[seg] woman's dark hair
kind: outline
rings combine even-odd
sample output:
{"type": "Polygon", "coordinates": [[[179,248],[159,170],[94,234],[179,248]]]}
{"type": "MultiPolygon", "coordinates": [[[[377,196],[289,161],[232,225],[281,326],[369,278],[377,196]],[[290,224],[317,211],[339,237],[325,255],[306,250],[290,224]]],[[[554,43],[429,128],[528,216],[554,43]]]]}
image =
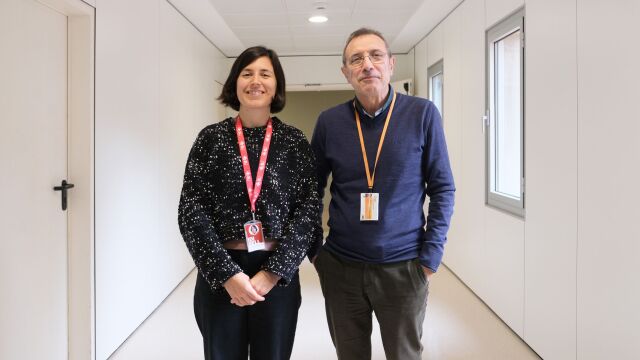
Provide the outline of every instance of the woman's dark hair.
{"type": "Polygon", "coordinates": [[[237,80],[242,70],[259,58],[265,56],[269,58],[272,64],[276,81],[276,92],[270,106],[270,113],[276,113],[282,110],[285,105],[285,76],[277,55],[274,51],[263,46],[256,46],[245,49],[235,60],[218,100],[223,104],[239,112],[240,104],[237,95],[237,80]]]}

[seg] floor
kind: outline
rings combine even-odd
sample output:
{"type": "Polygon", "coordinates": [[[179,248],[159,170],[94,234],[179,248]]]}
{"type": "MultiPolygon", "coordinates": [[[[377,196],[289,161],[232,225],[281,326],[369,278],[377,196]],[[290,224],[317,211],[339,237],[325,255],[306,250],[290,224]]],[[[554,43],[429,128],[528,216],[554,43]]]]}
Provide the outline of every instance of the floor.
{"type": "MultiPolygon", "coordinates": [[[[423,337],[424,348],[423,359],[525,360],[540,358],[443,265],[432,280],[423,337]]],[[[110,360],[202,360],[201,338],[192,313],[192,298],[195,281],[195,270],[185,279],[165,301],[110,358],[110,360]]],[[[300,270],[303,302],[300,309],[298,327],[292,360],[322,359],[336,359],[327,328],[322,297],[318,280],[312,265],[305,260],[300,270]]],[[[372,340],[373,360],[385,359],[379,332],[375,325],[372,340]]]]}

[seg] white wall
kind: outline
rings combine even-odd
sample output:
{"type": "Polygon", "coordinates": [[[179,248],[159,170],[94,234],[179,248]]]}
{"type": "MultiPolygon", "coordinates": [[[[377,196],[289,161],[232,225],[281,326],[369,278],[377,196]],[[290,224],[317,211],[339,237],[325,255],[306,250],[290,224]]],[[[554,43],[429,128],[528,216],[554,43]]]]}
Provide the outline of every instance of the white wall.
{"type": "Polygon", "coordinates": [[[640,214],[638,210],[640,171],[635,165],[640,157],[640,112],[634,104],[638,96],[640,49],[632,19],[640,18],[640,5],[632,0],[603,4],[591,1],[497,0],[467,0],[414,48],[417,95],[427,96],[427,67],[444,57],[444,124],[457,185],[456,208],[444,261],[473,290],[520,336],[545,359],[630,359],[640,355],[640,333],[636,330],[640,317],[640,284],[627,275],[635,273],[635,264],[640,256],[640,231],[632,225],[640,214]],[[526,4],[525,156],[526,160],[526,217],[521,219],[484,205],[485,179],[484,137],[480,119],[484,112],[485,86],[485,31],[497,22],[526,4]]]}
{"type": "Polygon", "coordinates": [[[412,50],[414,58],[414,95],[426,98],[428,97],[428,91],[427,68],[427,43],[426,38],[418,43],[412,50]]]}
{"type": "Polygon", "coordinates": [[[219,120],[223,112],[215,102],[219,89],[219,73],[226,73],[226,64],[221,53],[164,0],[111,0],[96,2],[96,156],[95,161],[96,191],[96,359],[106,359],[163,300],[194,266],[177,228],[177,208],[184,167],[189,150],[198,131],[207,124],[219,120]]]}
{"type": "Polygon", "coordinates": [[[453,170],[457,185],[456,206],[444,261],[517,333],[522,337],[524,328],[523,314],[524,300],[524,222],[520,219],[484,206],[484,137],[481,119],[484,112],[484,32],[486,28],[485,18],[477,15],[493,8],[493,3],[480,0],[466,0],[416,47],[416,76],[425,76],[415,82],[419,84],[419,94],[423,96],[428,93],[427,68],[443,59],[444,78],[443,121],[453,170]]]}
{"type": "Polygon", "coordinates": [[[640,14],[638,2],[622,1],[605,5],[593,2],[526,0],[526,131],[525,135],[526,177],[526,219],[521,219],[484,206],[484,141],[480,120],[484,110],[485,83],[484,31],[523,5],[523,1],[495,0],[467,0],[415,47],[416,94],[427,96],[427,67],[444,57],[444,123],[457,184],[456,210],[444,261],[519,335],[545,359],[598,358],[633,358],[640,354],[640,334],[636,329],[640,316],[640,285],[625,276],[634,272],[635,259],[640,258],[639,231],[632,224],[639,214],[636,205],[640,192],[637,188],[640,172],[635,164],[640,157],[639,112],[633,105],[638,96],[640,47],[632,23],[640,14]],[[484,19],[476,15],[484,12],[484,19]]]}
{"type": "Polygon", "coordinates": [[[640,231],[638,226],[640,194],[640,166],[640,111],[638,107],[640,76],[640,45],[636,20],[640,18],[640,3],[636,0],[620,0],[605,2],[577,0],[578,106],[578,185],[577,189],[578,235],[578,313],[578,356],[582,359],[636,359],[640,357],[640,332],[637,327],[640,322],[640,282],[638,278],[638,261],[640,257],[640,231]]]}
{"type": "Polygon", "coordinates": [[[280,61],[285,73],[287,85],[301,85],[313,83],[326,85],[337,84],[346,84],[345,78],[340,70],[342,63],[340,56],[281,56],[280,61]]]}
{"type": "Polygon", "coordinates": [[[542,357],[550,359],[565,359],[576,358],[576,294],[577,198],[576,186],[578,179],[577,117],[576,26],[576,1],[566,0],[551,2],[543,0],[527,0],[526,9],[526,131],[525,153],[526,159],[525,285],[525,339],[542,357]]]}
{"type": "MultiPolygon", "coordinates": [[[[486,294],[487,285],[492,283],[493,267],[486,258],[491,255],[491,249],[486,246],[486,210],[484,206],[484,154],[483,147],[484,142],[480,120],[480,116],[484,111],[484,99],[480,96],[484,91],[483,65],[484,61],[483,33],[484,21],[483,17],[477,15],[482,13],[484,6],[483,1],[465,1],[458,9],[459,14],[453,23],[462,26],[461,31],[457,31],[448,36],[461,37],[451,42],[458,48],[457,52],[464,57],[465,61],[445,58],[444,47],[448,42],[443,40],[445,26],[437,27],[425,41],[428,62],[422,65],[423,69],[442,59],[444,74],[444,124],[449,148],[452,153],[452,165],[456,182],[456,204],[444,260],[468,286],[478,294],[486,294]],[[449,78],[456,79],[452,87],[448,85],[449,78]]],[[[453,27],[449,25],[447,29],[453,32],[453,27]]],[[[455,53],[449,49],[446,53],[455,53]]],[[[494,306],[494,311],[500,311],[494,306]]],[[[425,88],[428,83],[424,80],[425,88]]]]}

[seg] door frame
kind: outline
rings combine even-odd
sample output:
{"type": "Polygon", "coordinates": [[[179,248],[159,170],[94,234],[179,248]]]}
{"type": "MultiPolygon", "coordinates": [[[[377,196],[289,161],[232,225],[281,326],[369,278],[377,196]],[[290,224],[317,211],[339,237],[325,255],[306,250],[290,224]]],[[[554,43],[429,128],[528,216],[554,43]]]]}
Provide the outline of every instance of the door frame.
{"type": "Polygon", "coordinates": [[[68,49],[67,54],[68,72],[67,165],[67,180],[75,185],[69,196],[69,205],[67,216],[67,248],[68,360],[95,359],[95,304],[94,229],[94,153],[95,49],[95,7],[81,0],[34,0],[58,12],[67,16],[68,49]]]}

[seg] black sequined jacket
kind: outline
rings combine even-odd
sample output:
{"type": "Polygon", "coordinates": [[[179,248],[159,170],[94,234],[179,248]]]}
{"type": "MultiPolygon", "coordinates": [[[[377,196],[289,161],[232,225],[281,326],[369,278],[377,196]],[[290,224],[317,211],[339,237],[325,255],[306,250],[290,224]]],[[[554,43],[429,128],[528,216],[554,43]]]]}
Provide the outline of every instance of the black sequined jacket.
{"type": "MultiPolygon", "coordinates": [[[[244,239],[243,224],[252,218],[245,180],[235,132],[235,118],[229,118],[221,122],[208,126],[200,132],[190,152],[185,171],[178,216],[180,231],[198,269],[214,291],[220,289],[225,281],[242,270],[230,257],[222,245],[225,241],[244,239]]],[[[320,216],[320,201],[318,197],[314,155],[307,140],[301,131],[274,118],[272,139],[261,192],[256,204],[256,219],[262,221],[264,237],[280,241],[277,248],[261,267],[281,277],[280,285],[285,285],[291,280],[321,229],[320,216]]],[[[266,127],[244,128],[244,134],[254,181],[266,127]]]]}

